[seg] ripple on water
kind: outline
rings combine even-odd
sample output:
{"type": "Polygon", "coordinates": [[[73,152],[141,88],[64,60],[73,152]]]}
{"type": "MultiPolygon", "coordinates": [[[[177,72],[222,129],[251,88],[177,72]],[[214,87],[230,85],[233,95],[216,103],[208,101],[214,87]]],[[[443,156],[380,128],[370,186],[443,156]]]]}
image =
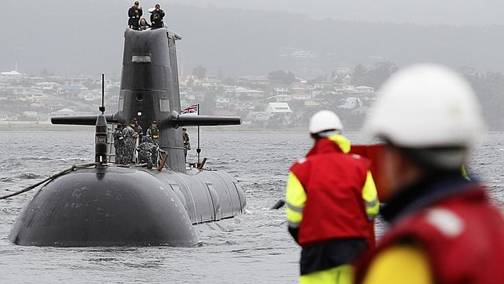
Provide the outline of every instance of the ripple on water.
{"type": "MultiPolygon", "coordinates": [[[[235,218],[196,227],[202,243],[199,247],[187,248],[158,247],[154,248],[53,248],[21,247],[10,244],[7,238],[12,225],[22,209],[31,198],[35,191],[0,203],[0,283],[32,283],[125,283],[133,282],[158,283],[295,283],[298,272],[299,249],[287,232],[283,210],[268,210],[278,199],[283,197],[287,171],[291,163],[304,155],[311,142],[306,133],[258,132],[204,132],[205,142],[204,153],[208,159],[208,166],[226,171],[237,177],[246,192],[248,207],[245,214],[235,218]]],[[[42,178],[36,173],[48,173],[67,168],[72,164],[93,159],[93,145],[94,137],[92,131],[67,132],[13,133],[0,132],[0,144],[7,137],[19,143],[15,145],[7,143],[0,145],[0,183],[13,191],[33,183],[33,179],[42,178]],[[64,141],[55,146],[53,141],[64,141]],[[30,162],[25,162],[21,157],[27,157],[30,162]]],[[[504,152],[500,144],[504,139],[504,134],[494,133],[475,158],[471,168],[489,181],[489,191],[493,199],[502,205],[504,200],[501,169],[504,164],[504,152]]],[[[386,225],[378,219],[377,230],[381,235],[386,225]]],[[[190,159],[195,158],[194,151],[190,152],[190,159]]]]}
{"type": "Polygon", "coordinates": [[[42,176],[34,173],[28,172],[27,173],[23,173],[17,176],[16,177],[16,178],[23,179],[37,179],[42,178],[42,176]]]}

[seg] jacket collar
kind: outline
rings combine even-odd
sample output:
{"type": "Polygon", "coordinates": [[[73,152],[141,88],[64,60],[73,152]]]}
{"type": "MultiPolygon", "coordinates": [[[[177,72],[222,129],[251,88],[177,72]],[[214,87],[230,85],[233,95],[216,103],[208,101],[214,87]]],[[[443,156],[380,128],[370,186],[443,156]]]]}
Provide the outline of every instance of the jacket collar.
{"type": "Polygon", "coordinates": [[[351,142],[347,138],[340,134],[336,134],[325,138],[318,139],[312,148],[305,157],[308,157],[321,154],[337,152],[340,153],[349,153],[351,146],[351,142]]]}
{"type": "MultiPolygon", "coordinates": [[[[390,223],[396,221],[402,217],[408,215],[413,212],[431,205],[454,196],[472,192],[480,183],[476,180],[466,180],[459,171],[453,171],[432,175],[416,183],[398,190],[380,212],[385,221],[390,223]]],[[[483,191],[479,192],[475,191],[475,194],[482,198],[486,196],[483,191]]]]}

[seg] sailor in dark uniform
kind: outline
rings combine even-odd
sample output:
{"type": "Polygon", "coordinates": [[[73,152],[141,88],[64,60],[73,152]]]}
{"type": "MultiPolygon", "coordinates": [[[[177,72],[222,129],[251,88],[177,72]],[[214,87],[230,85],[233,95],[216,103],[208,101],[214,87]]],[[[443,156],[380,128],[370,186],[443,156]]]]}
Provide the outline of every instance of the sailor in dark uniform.
{"type": "Polygon", "coordinates": [[[182,128],[183,139],[184,151],[185,158],[187,158],[187,154],[188,150],[191,150],[189,134],[188,135],[187,130],[186,128],[182,128]]]}
{"type": "Polygon", "coordinates": [[[151,27],[152,29],[165,27],[164,26],[163,19],[165,15],[165,12],[160,8],[160,4],[156,4],[154,9],[151,12],[150,21],[151,19],[151,27]]]}
{"type": "Polygon", "coordinates": [[[139,30],[140,28],[140,22],[139,24],[140,19],[143,14],[142,8],[139,6],[139,2],[137,1],[135,1],[133,6],[128,10],[128,14],[129,18],[128,23],[129,28],[131,28],[135,30],[139,30]]]}

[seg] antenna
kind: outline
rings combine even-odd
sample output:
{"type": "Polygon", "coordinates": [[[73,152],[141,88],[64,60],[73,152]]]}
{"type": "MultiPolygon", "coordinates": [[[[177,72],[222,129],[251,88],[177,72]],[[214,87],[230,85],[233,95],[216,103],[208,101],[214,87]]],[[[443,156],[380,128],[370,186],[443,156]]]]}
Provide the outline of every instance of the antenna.
{"type": "Polygon", "coordinates": [[[101,105],[99,108],[99,110],[100,110],[103,115],[105,111],[104,99],[105,93],[104,87],[105,89],[104,83],[105,85],[105,76],[106,75],[102,74],[102,98],[101,96],[102,100],[101,105]]]}

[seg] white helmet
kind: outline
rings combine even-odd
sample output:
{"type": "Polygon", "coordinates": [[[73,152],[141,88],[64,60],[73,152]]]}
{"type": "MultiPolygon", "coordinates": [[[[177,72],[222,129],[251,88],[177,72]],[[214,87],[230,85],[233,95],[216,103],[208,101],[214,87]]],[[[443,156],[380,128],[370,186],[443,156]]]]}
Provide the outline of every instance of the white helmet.
{"type": "Polygon", "coordinates": [[[460,147],[468,149],[480,140],[485,128],[478,102],[468,82],[453,71],[445,67],[431,64],[422,64],[407,68],[393,75],[382,87],[379,92],[378,100],[371,109],[364,125],[364,133],[372,137],[386,138],[395,145],[410,148],[460,147]]]}
{"type": "Polygon", "coordinates": [[[314,134],[326,131],[334,130],[335,131],[343,131],[343,126],[338,116],[334,112],[326,110],[323,110],[318,112],[313,115],[310,121],[309,130],[311,134],[314,134]]]}

